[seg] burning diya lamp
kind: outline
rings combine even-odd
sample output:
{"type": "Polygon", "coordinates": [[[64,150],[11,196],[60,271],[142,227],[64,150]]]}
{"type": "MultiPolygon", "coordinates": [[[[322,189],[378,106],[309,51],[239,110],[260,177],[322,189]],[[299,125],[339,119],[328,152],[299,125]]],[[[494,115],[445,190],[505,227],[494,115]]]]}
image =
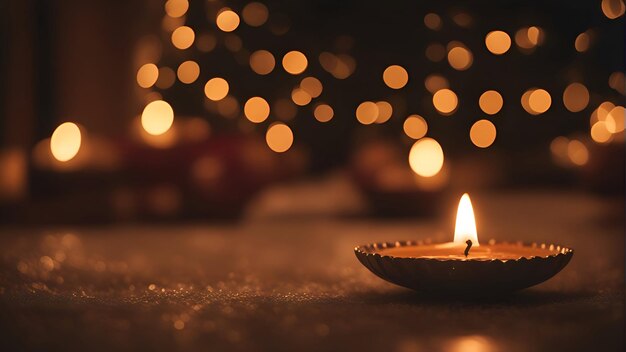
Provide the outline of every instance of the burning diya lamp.
{"type": "Polygon", "coordinates": [[[400,241],[393,243],[377,243],[355,247],[355,253],[360,262],[376,275],[389,282],[419,291],[451,295],[490,295],[514,291],[538,284],[552,277],[565,267],[573,256],[573,250],[559,245],[515,242],[515,243],[498,242],[491,240],[487,243],[479,243],[473,210],[469,196],[465,193],[460,201],[457,213],[454,241],[446,243],[432,243],[428,241],[400,241]]]}

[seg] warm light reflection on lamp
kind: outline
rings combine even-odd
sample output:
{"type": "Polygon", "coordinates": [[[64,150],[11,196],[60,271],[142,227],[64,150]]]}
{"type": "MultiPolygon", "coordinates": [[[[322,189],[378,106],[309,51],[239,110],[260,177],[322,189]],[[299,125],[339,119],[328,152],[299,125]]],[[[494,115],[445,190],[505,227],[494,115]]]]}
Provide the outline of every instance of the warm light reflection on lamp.
{"type": "Polygon", "coordinates": [[[71,122],[65,122],[57,127],[53,133],[50,140],[50,149],[54,158],[62,162],[68,161],[75,157],[79,150],[81,145],[81,133],[79,127],[75,124],[71,122]]]}
{"type": "Polygon", "coordinates": [[[479,246],[474,213],[469,195],[466,192],[461,198],[458,207],[455,226],[454,241],[455,244],[461,244],[465,246],[467,240],[472,240],[472,246],[479,246]]]}

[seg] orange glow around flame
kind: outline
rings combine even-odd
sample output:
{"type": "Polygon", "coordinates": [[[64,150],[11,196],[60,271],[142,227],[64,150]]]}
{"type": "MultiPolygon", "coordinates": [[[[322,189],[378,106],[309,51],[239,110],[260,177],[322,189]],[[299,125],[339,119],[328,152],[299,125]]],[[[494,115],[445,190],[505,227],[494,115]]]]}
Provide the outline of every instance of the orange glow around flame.
{"type": "Polygon", "coordinates": [[[467,240],[471,240],[473,246],[479,246],[474,213],[469,195],[465,192],[460,200],[457,212],[455,230],[454,239],[454,243],[465,245],[467,240]]]}

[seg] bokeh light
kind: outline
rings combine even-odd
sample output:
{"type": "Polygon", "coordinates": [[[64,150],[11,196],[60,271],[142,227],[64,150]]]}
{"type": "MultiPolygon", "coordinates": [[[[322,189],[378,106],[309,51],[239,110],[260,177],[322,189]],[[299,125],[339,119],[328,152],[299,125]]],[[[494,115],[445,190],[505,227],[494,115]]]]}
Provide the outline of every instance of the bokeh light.
{"type": "Polygon", "coordinates": [[[609,142],[612,138],[612,133],[608,129],[606,121],[598,121],[594,123],[590,130],[590,135],[592,139],[596,142],[601,144],[609,142]]]}
{"type": "Polygon", "coordinates": [[[177,73],[178,78],[182,83],[189,84],[193,83],[199,76],[200,72],[200,68],[198,64],[194,61],[189,60],[189,61],[182,62],[178,68],[177,73]]]}
{"type": "Polygon", "coordinates": [[[592,112],[590,120],[590,125],[592,126],[595,122],[600,121],[607,121],[608,117],[610,113],[615,107],[613,103],[609,101],[604,101],[606,102],[603,102],[592,112]]]}
{"type": "Polygon", "coordinates": [[[173,69],[172,69],[168,67],[162,67],[160,68],[159,69],[158,76],[157,80],[155,84],[157,88],[163,89],[167,89],[171,87],[175,82],[176,78],[176,74],[173,69]]]}
{"type": "Polygon", "coordinates": [[[609,113],[606,120],[613,122],[607,125],[607,129],[612,133],[618,133],[624,131],[625,127],[626,109],[622,106],[615,106],[609,113]]]}
{"type": "Polygon", "coordinates": [[[172,107],[165,101],[159,99],[148,104],[144,109],[141,118],[141,124],[144,130],[152,135],[160,135],[168,131],[173,124],[174,114],[172,107]]]}
{"type": "Polygon", "coordinates": [[[378,109],[378,115],[375,122],[379,124],[385,123],[386,122],[392,117],[393,113],[393,108],[391,104],[389,102],[385,101],[377,101],[376,105],[378,109]]]}
{"type": "Polygon", "coordinates": [[[473,124],[470,130],[470,139],[474,145],[480,148],[486,148],[492,145],[496,138],[496,133],[497,133],[495,125],[489,120],[484,119],[478,121],[473,124]]]}
{"type": "Polygon", "coordinates": [[[319,56],[319,60],[320,64],[324,70],[328,72],[338,79],[346,79],[353,73],[356,68],[356,62],[350,55],[344,54],[335,55],[331,53],[327,52],[322,52],[319,56]]]}
{"type": "Polygon", "coordinates": [[[472,16],[467,13],[463,12],[457,12],[459,13],[455,13],[452,17],[454,23],[459,26],[464,28],[468,28],[472,26],[473,22],[473,20],[472,16]]]}
{"type": "Polygon", "coordinates": [[[211,52],[217,45],[217,38],[211,33],[204,33],[200,35],[199,35],[195,42],[196,42],[196,46],[200,52],[207,53],[207,52],[211,52]]]}
{"type": "Polygon", "coordinates": [[[531,44],[535,46],[540,45],[543,43],[544,39],[544,34],[543,30],[539,27],[535,26],[532,26],[528,28],[527,33],[528,38],[531,44]]]}
{"type": "Polygon", "coordinates": [[[419,139],[425,136],[427,132],[428,128],[427,123],[424,118],[420,116],[415,114],[416,115],[411,115],[407,117],[403,124],[403,130],[407,136],[413,139],[419,139]]]}
{"type": "Polygon", "coordinates": [[[159,77],[159,69],[155,64],[149,63],[141,66],[137,72],[137,77],[136,77],[138,85],[143,88],[149,88],[153,86],[157,81],[159,77]]]}
{"type": "Polygon", "coordinates": [[[571,83],[565,88],[563,95],[563,102],[565,106],[569,111],[574,112],[578,112],[584,110],[587,106],[589,102],[589,92],[583,84],[579,83],[571,83]]]}
{"type": "Polygon", "coordinates": [[[293,119],[296,115],[298,111],[297,106],[289,99],[284,98],[280,98],[275,101],[273,105],[273,109],[272,110],[274,115],[281,120],[286,121],[293,119]]]}
{"type": "Polygon", "coordinates": [[[499,92],[492,90],[488,90],[481,95],[479,99],[479,105],[482,111],[489,115],[493,115],[499,112],[503,105],[503,99],[499,92]]]}
{"type": "Polygon", "coordinates": [[[414,172],[420,176],[425,177],[431,177],[436,175],[441,169],[443,165],[444,159],[443,151],[440,145],[436,140],[427,137],[419,140],[414,143],[409,153],[409,165],[414,172]]]}
{"type": "Polygon", "coordinates": [[[446,48],[442,44],[436,43],[432,43],[427,46],[425,51],[425,55],[427,59],[433,62],[439,62],[443,60],[446,56],[446,48]]]}
{"type": "Polygon", "coordinates": [[[269,117],[270,111],[270,107],[266,100],[260,97],[252,97],[245,102],[244,109],[244,113],[247,119],[255,123],[259,123],[265,121],[269,117]]]}
{"type": "Polygon", "coordinates": [[[334,111],[331,106],[330,106],[326,104],[320,104],[315,107],[314,112],[314,116],[317,121],[322,122],[327,122],[331,120],[334,116],[334,111]]]}
{"type": "Polygon", "coordinates": [[[174,18],[178,18],[184,16],[189,8],[189,4],[187,0],[167,0],[164,6],[166,14],[170,17],[174,18]]]}
{"type": "Polygon", "coordinates": [[[229,91],[229,86],[228,82],[224,79],[219,77],[216,77],[211,79],[205,84],[204,91],[207,98],[214,101],[218,101],[225,98],[229,91]]]}
{"type": "Polygon", "coordinates": [[[541,28],[534,26],[530,27],[525,27],[518,30],[515,35],[515,42],[520,49],[523,53],[528,54],[532,53],[537,46],[542,44],[544,39],[543,31],[541,28]]]}
{"type": "Polygon", "coordinates": [[[550,148],[554,161],[563,166],[567,166],[570,162],[567,149],[568,151],[569,139],[563,136],[558,137],[554,138],[550,145],[550,148]]]}
{"type": "Polygon", "coordinates": [[[403,87],[407,84],[408,80],[408,73],[402,66],[396,65],[391,65],[384,70],[383,75],[383,80],[387,86],[393,89],[399,89],[403,87]]]}
{"type": "Polygon", "coordinates": [[[306,56],[302,53],[298,51],[290,51],[284,55],[282,62],[284,68],[289,74],[296,75],[301,73],[307,68],[308,62],[306,56]]]}
{"type": "Polygon", "coordinates": [[[460,43],[454,42],[449,44],[447,59],[448,58],[449,65],[453,68],[460,71],[466,70],[472,66],[473,60],[473,56],[470,50],[460,43]]]}
{"type": "Polygon", "coordinates": [[[243,47],[243,43],[241,39],[238,35],[234,34],[228,34],[224,36],[224,47],[231,52],[235,53],[239,52],[242,48],[243,47]]]}
{"type": "Polygon", "coordinates": [[[225,8],[220,11],[216,19],[216,24],[221,31],[227,32],[231,32],[235,30],[239,26],[240,22],[239,16],[233,11],[229,9],[225,8]]]}
{"type": "Polygon", "coordinates": [[[432,94],[433,94],[437,91],[445,88],[449,88],[449,84],[447,79],[444,77],[440,75],[436,74],[431,74],[425,78],[424,84],[426,89],[432,94]]]}
{"type": "Polygon", "coordinates": [[[192,46],[194,42],[195,38],[195,34],[192,28],[185,26],[180,26],[173,31],[171,37],[172,44],[177,48],[183,50],[188,48],[192,46]]]}
{"type": "Polygon", "coordinates": [[[610,87],[623,95],[626,95],[626,83],[624,73],[620,71],[617,71],[612,73],[609,77],[608,84],[610,87]]]}
{"type": "Polygon", "coordinates": [[[292,100],[296,105],[300,106],[304,106],[310,103],[312,99],[311,95],[308,92],[303,89],[299,88],[296,88],[292,91],[291,96],[292,100]]]}
{"type": "Polygon", "coordinates": [[[217,102],[217,109],[219,114],[227,118],[234,118],[238,116],[240,112],[240,106],[238,100],[234,96],[228,95],[217,102]]]}
{"type": "Polygon", "coordinates": [[[488,50],[492,53],[496,55],[501,55],[507,52],[511,45],[511,39],[507,33],[502,31],[496,30],[498,31],[493,31],[488,33],[485,38],[485,43],[488,50]]]}
{"type": "Polygon", "coordinates": [[[257,27],[261,26],[267,22],[269,16],[269,12],[267,7],[263,4],[258,2],[251,2],[244,7],[242,11],[242,16],[245,23],[253,27],[257,27]]]}
{"type": "Polygon", "coordinates": [[[266,140],[267,144],[272,151],[279,153],[289,150],[293,143],[294,138],[292,130],[288,126],[283,123],[278,122],[271,125],[268,129],[266,133],[266,140]]]}
{"type": "Polygon", "coordinates": [[[427,28],[437,31],[441,29],[442,25],[442,21],[440,16],[434,13],[429,13],[425,15],[424,19],[424,23],[427,28]]]}
{"type": "Polygon", "coordinates": [[[434,106],[439,113],[443,115],[449,115],[453,114],[456,110],[458,105],[458,99],[456,94],[452,90],[448,89],[441,89],[436,92],[433,96],[432,101],[434,106]]]}
{"type": "Polygon", "coordinates": [[[68,161],[75,157],[81,146],[81,132],[79,128],[75,123],[69,122],[65,122],[58,126],[54,131],[50,139],[50,150],[54,158],[62,162],[68,161]]]}
{"type": "Polygon", "coordinates": [[[550,108],[551,104],[551,96],[546,90],[542,89],[534,89],[530,94],[528,98],[528,104],[530,109],[537,114],[541,114],[545,112],[550,108]]]}
{"type": "Polygon", "coordinates": [[[378,107],[374,102],[369,101],[365,101],[358,106],[356,110],[356,117],[359,122],[365,125],[368,125],[374,123],[378,117],[379,112],[378,107]]]}
{"type": "Polygon", "coordinates": [[[576,50],[577,51],[582,53],[588,50],[590,45],[591,40],[591,36],[587,32],[583,32],[576,37],[574,45],[576,50]]]}
{"type": "Polygon", "coordinates": [[[307,77],[302,80],[300,84],[300,88],[310,95],[312,98],[316,98],[320,96],[323,90],[323,86],[322,84],[317,78],[313,77],[307,77]]]}
{"type": "Polygon", "coordinates": [[[586,164],[589,159],[589,153],[587,147],[581,142],[577,140],[571,140],[568,144],[567,153],[568,151],[568,156],[572,163],[578,166],[582,166],[586,164]]]}
{"type": "Polygon", "coordinates": [[[602,11],[607,18],[611,19],[615,19],[623,15],[626,9],[623,0],[602,0],[601,7],[602,11]]]}
{"type": "Polygon", "coordinates": [[[271,52],[264,50],[259,50],[252,53],[249,60],[250,66],[252,70],[256,73],[260,75],[266,75],[272,72],[275,66],[275,59],[271,52]]]}

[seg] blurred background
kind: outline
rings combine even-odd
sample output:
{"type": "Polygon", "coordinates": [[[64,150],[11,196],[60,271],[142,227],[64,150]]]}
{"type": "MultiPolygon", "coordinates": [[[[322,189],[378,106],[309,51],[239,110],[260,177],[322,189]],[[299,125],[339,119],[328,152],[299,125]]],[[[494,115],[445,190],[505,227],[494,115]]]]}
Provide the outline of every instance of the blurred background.
{"type": "Polygon", "coordinates": [[[578,190],[615,200],[623,218],[624,166],[624,49],[622,0],[568,1],[447,2],[302,0],[238,1],[207,0],[61,1],[24,0],[1,2],[0,103],[0,222],[11,224],[100,223],[320,216],[417,217],[439,211],[441,202],[464,193],[513,189],[578,190]]]}

